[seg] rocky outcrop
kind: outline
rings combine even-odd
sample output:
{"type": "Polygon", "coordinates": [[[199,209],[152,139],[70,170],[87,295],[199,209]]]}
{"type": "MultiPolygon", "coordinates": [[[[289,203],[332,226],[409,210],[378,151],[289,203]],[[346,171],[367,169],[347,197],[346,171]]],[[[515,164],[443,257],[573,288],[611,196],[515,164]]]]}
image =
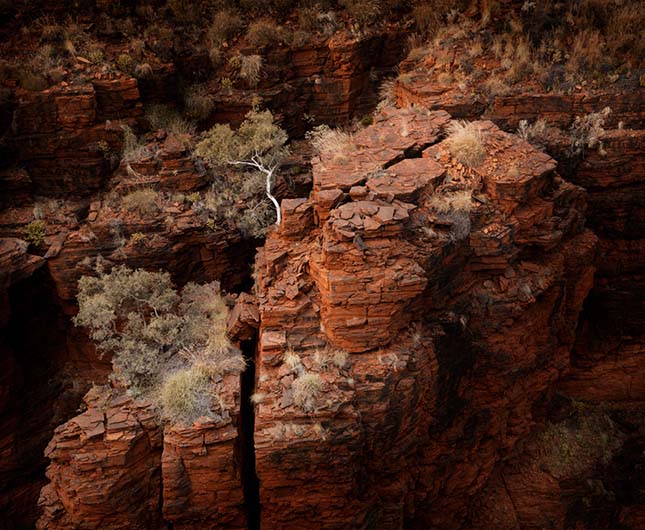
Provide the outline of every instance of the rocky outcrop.
{"type": "Polygon", "coordinates": [[[154,528],[160,523],[160,473],[162,436],[153,411],[149,404],[136,402],[122,396],[112,396],[108,393],[91,392],[86,399],[88,410],[56,429],[54,436],[45,453],[52,462],[47,473],[51,481],[42,491],[39,503],[43,510],[43,515],[36,526],[41,529],[74,527],[81,522],[87,528],[154,528]]]}
{"type": "MultiPolygon", "coordinates": [[[[401,527],[458,528],[467,516],[468,500],[492,474],[496,464],[532,427],[532,409],[567,366],[578,314],[592,281],[596,238],[583,228],[585,201],[581,190],[557,177],[554,160],[487,122],[479,122],[487,153],[484,163],[471,169],[455,161],[442,138],[450,117],[444,112],[387,109],[377,116],[375,124],[355,136],[351,157],[335,153],[314,160],[314,189],[309,199],[283,200],[283,225],[272,230],[257,258],[258,311],[249,297],[241,296],[229,322],[231,334],[246,341],[260,322],[256,362],[254,452],[263,528],[349,527],[401,527]]],[[[230,380],[220,390],[230,393],[230,419],[178,428],[165,427],[163,442],[149,442],[141,450],[152,471],[137,503],[90,520],[92,525],[156,525],[163,519],[183,528],[244,526],[239,439],[239,392],[230,380]],[[148,520],[134,507],[149,506],[148,520]],[[163,492],[161,504],[153,499],[158,487],[163,492]]],[[[73,454],[98,455],[100,449],[114,450],[107,430],[92,438],[77,431],[88,417],[100,417],[95,400],[83,415],[60,428],[49,446],[51,484],[43,490],[41,527],[82,520],[85,508],[79,493],[98,467],[64,466],[73,454]],[[63,450],[71,437],[73,451],[63,450]]],[[[143,481],[134,465],[105,476],[97,494],[105,499],[117,481],[143,481]]],[[[146,430],[128,422],[116,425],[115,439],[138,440],[146,430]]],[[[115,417],[135,418],[132,402],[116,396],[109,406],[115,417]]],[[[133,445],[118,450],[130,454],[133,445]]]]}
{"type": "Polygon", "coordinates": [[[42,513],[37,526],[42,529],[74,527],[80,525],[87,529],[146,528],[161,528],[165,520],[177,528],[245,528],[238,441],[239,415],[239,377],[227,376],[216,385],[223,412],[213,419],[205,418],[190,426],[162,427],[156,410],[150,402],[135,400],[125,395],[122,390],[96,387],[85,396],[86,411],[57,428],[45,453],[51,462],[47,472],[50,483],[42,490],[39,502],[42,513]]]}
{"type": "MultiPolygon", "coordinates": [[[[586,470],[559,477],[548,471],[534,469],[542,465],[534,452],[526,451],[494,473],[471,525],[477,527],[530,528],[551,525],[557,528],[569,527],[604,528],[620,524],[627,528],[639,528],[643,503],[636,493],[638,481],[625,468],[624,460],[639,461],[633,448],[642,444],[642,381],[645,377],[643,323],[643,182],[645,175],[642,165],[644,109],[643,88],[636,85],[634,76],[626,75],[610,90],[594,83],[573,87],[565,92],[546,92],[530,78],[513,89],[478,73],[483,69],[498,68],[497,59],[486,53],[474,59],[467,57],[467,47],[438,46],[422,63],[403,65],[404,74],[396,85],[397,100],[404,105],[419,105],[448,110],[456,116],[473,119],[484,115],[506,130],[515,130],[522,119],[532,123],[541,118],[561,132],[550,130],[542,142],[558,161],[558,170],[568,181],[584,188],[587,199],[586,225],[599,237],[593,286],[584,304],[571,354],[562,378],[556,385],[557,391],[569,399],[597,405],[609,403],[622,437],[622,446],[611,454],[589,459],[586,470]],[[612,110],[600,135],[602,145],[573,157],[570,150],[571,139],[566,132],[576,117],[599,111],[608,105],[612,110]],[[449,75],[460,77],[460,84],[442,82],[449,75]],[[604,491],[604,497],[588,489],[593,482],[595,489],[604,491]],[[599,501],[606,508],[594,511],[592,506],[599,501]],[[465,64],[473,66],[472,75],[466,73],[465,64]]],[[[546,428],[542,425],[526,442],[533,443],[546,428]]]]}
{"type": "Polygon", "coordinates": [[[100,189],[110,175],[109,151],[120,152],[122,135],[122,123],[131,124],[143,113],[136,81],[130,78],[119,78],[112,80],[102,80],[76,85],[60,85],[41,92],[17,91],[17,107],[14,118],[15,130],[10,140],[15,147],[17,156],[29,173],[35,193],[42,195],[66,196],[72,191],[75,196],[87,195],[100,189]]]}
{"type": "MultiPolygon", "coordinates": [[[[306,43],[289,46],[270,46],[266,49],[254,50],[251,45],[242,43],[240,51],[246,54],[250,52],[262,54],[264,65],[259,85],[250,91],[246,86],[237,85],[230,89],[220,86],[212,87],[218,101],[212,118],[217,121],[239,123],[252,105],[251,97],[260,97],[266,106],[283,117],[283,124],[293,136],[301,136],[310,126],[303,117],[313,123],[346,124],[353,118],[360,118],[370,113],[378,98],[378,88],[382,79],[392,73],[404,52],[405,34],[398,27],[358,34],[348,31],[338,31],[331,37],[309,35],[306,43]]],[[[237,72],[230,68],[222,72],[221,76],[229,75],[229,80],[236,78],[237,72]]]]}
{"type": "MultiPolygon", "coordinates": [[[[247,287],[253,246],[231,222],[210,219],[199,202],[210,177],[190,154],[191,137],[157,130],[145,136],[144,156],[116,167],[125,124],[142,124],[142,103],[178,103],[178,78],[201,83],[213,67],[205,49],[175,42],[175,62],[152,61],[152,73],[141,80],[79,62],[65,80],[43,92],[14,91],[16,112],[10,144],[23,167],[0,170],[0,237],[0,454],[0,512],[26,526],[34,522],[34,499],[41,486],[39,528],[244,528],[260,522],[263,528],[577,528],[642,527],[644,517],[634,470],[642,462],[643,342],[643,90],[633,72],[624,73],[610,91],[594,83],[546,93],[534,78],[494,95],[482,74],[501,67],[497,59],[450,38],[420,62],[404,61],[394,94],[402,109],[382,108],[370,126],[355,134],[348,149],[313,159],[313,192],[307,197],[309,181],[280,180],[274,188],[282,203],[283,224],[271,230],[256,259],[256,294],[240,294],[229,318],[229,336],[249,350],[255,345],[255,362],[241,380],[230,376],[216,383],[224,413],[189,425],[163,425],[150,403],[134,400],[118,388],[95,389],[86,396],[85,411],[69,420],[90,380],[105,383],[110,360],[98,359],[87,337],[70,326],[77,281],[100,260],[171,272],[176,282],[221,280],[227,288],[247,287]],[[598,111],[612,106],[601,148],[572,161],[564,135],[544,154],[511,134],[521,120],[542,119],[566,131],[576,116],[598,111]],[[488,154],[481,164],[468,168],[455,159],[444,136],[451,118],[476,119],[488,154]],[[119,196],[148,186],[160,191],[152,214],[123,208],[119,196]],[[41,246],[23,242],[25,224],[44,216],[46,233],[41,246]],[[62,423],[47,446],[49,484],[44,486],[42,450],[55,425],[62,423]],[[68,198],[44,205],[33,194],[68,198]],[[562,399],[568,411],[555,410],[562,399]]],[[[311,123],[344,123],[371,110],[380,80],[399,62],[405,40],[397,25],[374,32],[352,29],[298,44],[252,48],[243,37],[226,43],[224,55],[262,54],[263,68],[257,87],[239,79],[235,62],[226,60],[207,84],[216,109],[199,123],[236,122],[257,102],[282,114],[282,125],[298,135],[311,123]]],[[[303,175],[298,144],[286,177],[303,175]]],[[[116,33],[107,53],[129,51],[116,33]]]]}
{"type": "Polygon", "coordinates": [[[248,274],[245,264],[252,248],[249,242],[244,242],[239,231],[224,224],[207,225],[205,217],[186,204],[168,200],[159,194],[154,212],[147,214],[126,210],[117,202],[107,200],[91,202],[86,221],[80,228],[67,234],[59,251],[48,259],[48,266],[57,287],[58,295],[64,300],[73,303],[78,279],[84,274],[91,273],[97,256],[115,263],[124,263],[131,267],[142,267],[152,269],[164,268],[173,274],[174,280],[180,285],[190,280],[202,282],[218,279],[228,286],[239,285],[248,274]]]}
{"type": "Polygon", "coordinates": [[[592,281],[596,237],[582,228],[584,205],[582,191],[557,177],[553,160],[487,122],[480,122],[488,155],[483,165],[470,169],[455,161],[440,138],[449,116],[440,112],[386,109],[356,140],[357,149],[345,162],[335,154],[314,162],[314,189],[310,203],[286,204],[282,229],[272,232],[258,257],[261,324],[257,358],[256,463],[262,506],[262,524],[267,528],[305,528],[313,522],[324,527],[458,528],[466,516],[467,500],[489,477],[497,460],[531,429],[532,408],[566,367],[577,317],[592,281]],[[321,385],[303,411],[298,378],[314,373],[321,385]],[[303,220],[303,211],[314,209],[318,224],[303,220]]]}

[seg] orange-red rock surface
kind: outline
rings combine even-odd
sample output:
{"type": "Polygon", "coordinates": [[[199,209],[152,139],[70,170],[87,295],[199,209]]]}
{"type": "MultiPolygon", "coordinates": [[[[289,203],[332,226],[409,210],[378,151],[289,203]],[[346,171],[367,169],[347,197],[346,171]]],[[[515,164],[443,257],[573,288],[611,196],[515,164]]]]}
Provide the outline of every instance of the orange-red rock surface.
{"type": "Polygon", "coordinates": [[[256,410],[255,447],[264,528],[305,528],[312,523],[324,527],[459,528],[465,517],[469,498],[487,480],[497,460],[531,429],[531,408],[566,367],[578,313],[592,282],[596,238],[582,227],[584,208],[583,192],[555,175],[555,161],[488,122],[480,122],[489,156],[473,170],[453,160],[440,139],[449,118],[444,112],[387,109],[356,138],[357,149],[344,164],[330,157],[314,161],[314,191],[310,199],[320,224],[304,224],[289,203],[281,229],[272,232],[258,258],[261,269],[259,298],[261,321],[257,366],[257,391],[264,396],[256,410]],[[299,354],[307,371],[319,372],[325,384],[313,411],[306,413],[293,404],[294,373],[283,357],[288,348],[299,354]],[[473,191],[465,221],[457,208],[437,213],[431,197],[449,195],[460,189],[473,191]],[[342,368],[321,360],[326,348],[349,351],[349,359],[342,368]],[[296,240],[292,219],[302,232],[296,240]],[[460,223],[470,226],[465,234],[460,223]]]}
{"type": "MultiPolygon", "coordinates": [[[[643,233],[645,88],[618,84],[610,89],[579,85],[568,93],[544,92],[532,80],[504,95],[490,96],[481,91],[482,76],[455,73],[466,47],[452,44],[417,63],[404,61],[394,92],[400,109],[384,106],[371,125],[353,135],[354,150],[313,159],[313,192],[296,199],[284,180],[276,185],[284,219],[258,251],[255,294],[240,293],[229,318],[229,337],[255,347],[254,383],[225,377],[218,390],[226,405],[222,416],[190,426],[162,425],[149,403],[137,402],[118,389],[94,389],[85,397],[85,411],[69,420],[90,381],[105,382],[110,360],[98,358],[86,335],[70,326],[77,280],[98,258],[148,269],[167,268],[178,283],[217,279],[234,288],[245,284],[253,245],[226,223],[208,227],[197,209],[169,194],[206,189],[209,178],[186,147],[193,140],[157,130],[146,137],[151,156],[117,168],[108,154],[120,152],[124,126],[143,123],[142,102],[168,102],[177,97],[178,79],[209,62],[204,50],[180,61],[153,63],[153,75],[140,81],[114,72],[39,92],[14,89],[14,128],[7,141],[21,167],[0,169],[0,456],[0,512],[28,526],[39,516],[38,528],[246,528],[259,518],[262,528],[584,529],[643,528],[645,502],[638,487],[643,451],[645,284],[643,233]],[[512,134],[520,121],[542,118],[565,131],[576,116],[600,110],[612,106],[601,150],[588,150],[581,159],[570,160],[563,135],[544,154],[512,134]],[[477,119],[488,156],[471,169],[453,159],[445,139],[450,118],[477,119]],[[150,187],[164,191],[155,214],[126,213],[106,192],[150,187]],[[41,247],[26,244],[24,228],[36,216],[35,208],[43,210],[48,224],[41,247]],[[299,377],[312,373],[318,382],[304,408],[297,393],[299,377]],[[51,433],[46,485],[42,450],[51,433]],[[459,79],[441,83],[440,74],[459,75],[459,79]],[[43,206],[43,196],[67,199],[43,206]]],[[[205,121],[240,121],[258,95],[291,132],[302,132],[306,120],[341,124],[372,109],[377,81],[399,61],[404,39],[399,28],[374,34],[346,31],[299,46],[280,45],[266,51],[265,69],[257,88],[211,86],[217,107],[205,121]]],[[[475,64],[489,69],[491,58],[483,55],[475,64]]],[[[298,156],[288,164],[298,173],[298,156]]]]}

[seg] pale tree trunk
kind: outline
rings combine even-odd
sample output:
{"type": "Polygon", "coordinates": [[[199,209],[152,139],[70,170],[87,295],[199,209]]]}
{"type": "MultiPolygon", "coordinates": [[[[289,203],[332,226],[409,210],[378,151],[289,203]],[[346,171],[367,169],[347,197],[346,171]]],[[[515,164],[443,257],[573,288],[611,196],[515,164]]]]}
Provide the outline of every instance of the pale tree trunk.
{"type": "Polygon", "coordinates": [[[252,167],[265,174],[266,178],[266,194],[273,204],[276,211],[276,223],[278,226],[281,222],[281,211],[279,203],[271,191],[271,180],[274,172],[278,165],[269,166],[265,165],[259,155],[254,155],[250,161],[230,161],[229,163],[233,165],[244,165],[252,167]]]}

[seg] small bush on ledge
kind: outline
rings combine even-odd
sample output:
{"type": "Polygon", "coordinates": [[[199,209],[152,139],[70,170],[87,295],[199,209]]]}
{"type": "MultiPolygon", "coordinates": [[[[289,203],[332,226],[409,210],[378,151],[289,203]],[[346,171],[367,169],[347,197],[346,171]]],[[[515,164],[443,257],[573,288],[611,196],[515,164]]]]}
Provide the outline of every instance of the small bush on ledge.
{"type": "Polygon", "coordinates": [[[115,376],[133,395],[147,397],[159,406],[164,417],[173,422],[189,423],[201,416],[208,416],[215,413],[214,406],[219,401],[213,390],[215,381],[226,373],[239,373],[244,367],[244,360],[240,352],[231,345],[226,335],[227,307],[219,292],[217,282],[205,285],[187,284],[180,292],[175,289],[168,273],[133,270],[121,265],[108,273],[98,269],[98,276],[85,276],[80,279],[78,296],[79,312],[74,319],[74,324],[87,328],[100,353],[111,353],[115,376]]]}
{"type": "Polygon", "coordinates": [[[452,123],[449,130],[450,134],[447,142],[450,153],[457,161],[468,167],[474,167],[478,166],[485,160],[487,153],[482,141],[482,135],[480,130],[472,123],[462,121],[452,123]]]}
{"type": "Polygon", "coordinates": [[[151,189],[141,189],[129,193],[122,198],[122,205],[126,210],[136,212],[143,216],[148,216],[157,213],[159,209],[158,205],[159,195],[157,192],[151,189]]]}
{"type": "Polygon", "coordinates": [[[46,234],[46,226],[43,220],[36,220],[29,223],[25,228],[25,240],[37,247],[41,246],[44,241],[46,234]]]}

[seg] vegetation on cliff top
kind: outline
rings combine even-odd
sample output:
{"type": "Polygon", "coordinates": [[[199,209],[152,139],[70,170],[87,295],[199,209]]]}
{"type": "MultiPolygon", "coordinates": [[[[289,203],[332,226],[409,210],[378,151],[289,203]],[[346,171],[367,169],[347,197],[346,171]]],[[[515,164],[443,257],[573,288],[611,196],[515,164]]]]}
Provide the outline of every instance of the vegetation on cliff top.
{"type": "Polygon", "coordinates": [[[97,276],[85,276],[80,279],[78,296],[79,312],[73,322],[87,329],[99,352],[111,354],[116,378],[133,394],[147,397],[160,406],[164,416],[174,421],[190,422],[201,416],[214,413],[213,406],[219,401],[212,393],[213,381],[226,373],[238,373],[245,367],[241,352],[232,346],[226,335],[227,306],[219,292],[219,285],[215,283],[200,285],[189,283],[180,291],[175,289],[168,273],[133,270],[120,265],[109,272],[98,269],[97,276]]]}

